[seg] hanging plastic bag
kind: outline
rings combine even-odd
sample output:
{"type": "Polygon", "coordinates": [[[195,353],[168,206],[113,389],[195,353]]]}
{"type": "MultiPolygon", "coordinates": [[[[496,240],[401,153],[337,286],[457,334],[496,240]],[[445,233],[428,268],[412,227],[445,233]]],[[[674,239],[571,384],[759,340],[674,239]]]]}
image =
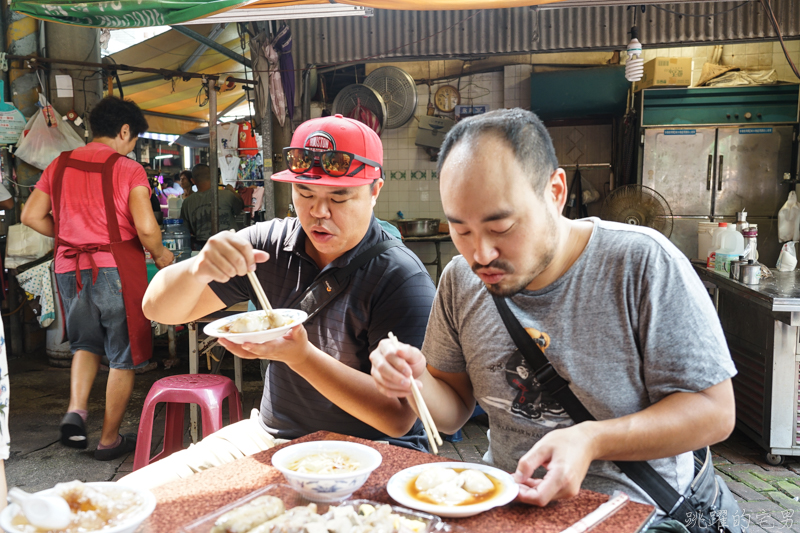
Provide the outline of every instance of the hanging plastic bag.
{"type": "Polygon", "coordinates": [[[53,249],[54,245],[54,239],[41,234],[29,227],[20,223],[10,226],[8,230],[5,267],[11,269],[35,260],[41,258],[53,249]]]}
{"type": "Polygon", "coordinates": [[[15,152],[16,157],[37,168],[43,170],[63,152],[72,150],[85,145],[84,141],[69,125],[64,122],[58,112],[50,106],[45,106],[44,108],[38,109],[26,128],[15,152]]]}
{"type": "Polygon", "coordinates": [[[800,240],[800,227],[797,226],[800,224],[800,206],[798,206],[796,192],[791,190],[787,200],[778,213],[778,236],[779,242],[784,242],[794,240],[800,240]]]}
{"type": "Polygon", "coordinates": [[[795,242],[791,241],[784,244],[783,246],[777,262],[776,267],[779,271],[794,271],[797,265],[797,260],[795,248],[795,242]]]}

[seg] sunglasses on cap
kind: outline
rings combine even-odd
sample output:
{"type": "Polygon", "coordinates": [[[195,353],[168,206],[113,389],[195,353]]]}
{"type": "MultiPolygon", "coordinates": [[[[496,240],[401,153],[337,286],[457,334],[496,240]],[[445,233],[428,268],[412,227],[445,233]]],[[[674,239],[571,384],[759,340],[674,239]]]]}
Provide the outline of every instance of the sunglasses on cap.
{"type": "Polygon", "coordinates": [[[322,152],[303,148],[285,147],[283,151],[283,156],[289,170],[294,173],[301,174],[308,171],[315,165],[319,165],[326,174],[333,177],[340,177],[345,176],[352,177],[356,175],[367,166],[371,166],[380,169],[382,180],[384,175],[382,167],[379,163],[352,153],[337,150],[323,151],[322,152]],[[361,163],[350,171],[354,161],[361,163]]]}

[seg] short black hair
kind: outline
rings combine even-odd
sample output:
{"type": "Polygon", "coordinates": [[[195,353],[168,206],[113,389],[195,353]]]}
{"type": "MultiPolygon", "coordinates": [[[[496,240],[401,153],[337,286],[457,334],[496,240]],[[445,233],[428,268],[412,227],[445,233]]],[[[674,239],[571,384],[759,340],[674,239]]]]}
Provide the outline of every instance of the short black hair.
{"type": "Polygon", "coordinates": [[[474,140],[484,134],[493,134],[502,138],[509,144],[522,168],[529,170],[532,188],[538,192],[543,192],[549,177],[559,167],[551,137],[540,119],[532,112],[519,108],[497,110],[465,119],[454,126],[446,136],[440,149],[437,167],[437,172],[440,176],[443,165],[451,150],[462,140],[474,140]]]}
{"type": "Polygon", "coordinates": [[[194,184],[209,182],[211,181],[210,167],[205,164],[196,164],[192,169],[192,180],[194,184]]]}
{"type": "Polygon", "coordinates": [[[94,136],[115,138],[120,132],[124,124],[128,124],[133,139],[148,130],[149,126],[141,110],[135,102],[112,96],[107,96],[99,101],[91,111],[89,119],[90,126],[94,136]]]}
{"type": "Polygon", "coordinates": [[[189,170],[184,170],[180,172],[178,176],[179,181],[181,177],[186,176],[186,177],[189,181],[193,183],[193,179],[192,172],[189,170]]]}

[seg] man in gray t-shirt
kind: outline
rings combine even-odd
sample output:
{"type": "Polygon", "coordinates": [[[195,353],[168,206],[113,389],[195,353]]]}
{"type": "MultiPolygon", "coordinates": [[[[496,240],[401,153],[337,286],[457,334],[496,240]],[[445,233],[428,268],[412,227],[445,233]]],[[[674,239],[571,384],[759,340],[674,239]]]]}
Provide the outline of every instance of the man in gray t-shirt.
{"type": "Polygon", "coordinates": [[[397,350],[385,341],[371,356],[375,381],[384,394],[395,397],[409,397],[411,375],[421,382],[423,395],[440,430],[453,433],[469,419],[477,400],[489,415],[490,449],[485,460],[515,475],[522,501],[536,505],[576,495],[580,487],[606,493],[621,489],[640,502],[654,502],[610,461],[647,460],[678,491],[685,494],[693,475],[692,450],[723,440],[733,430],[735,415],[731,378],[736,373],[715,310],[687,259],[664,237],[655,231],[593,219],[569,220],[560,216],[569,195],[565,174],[558,166],[551,140],[539,119],[530,112],[515,109],[489,113],[460,122],[445,138],[439,157],[440,194],[453,239],[461,254],[444,269],[421,352],[406,345],[397,350]],[[504,296],[509,307],[583,405],[598,421],[575,423],[537,381],[511,339],[491,297],[504,296]]]}
{"type": "MultiPolygon", "coordinates": [[[[192,175],[198,191],[184,199],[181,209],[181,217],[188,225],[192,237],[193,249],[199,250],[212,235],[211,219],[212,215],[212,182],[208,165],[198,164],[192,170],[192,175]]],[[[230,187],[218,191],[219,231],[227,231],[231,229],[237,229],[235,219],[242,211],[244,206],[242,198],[230,187]]]]}

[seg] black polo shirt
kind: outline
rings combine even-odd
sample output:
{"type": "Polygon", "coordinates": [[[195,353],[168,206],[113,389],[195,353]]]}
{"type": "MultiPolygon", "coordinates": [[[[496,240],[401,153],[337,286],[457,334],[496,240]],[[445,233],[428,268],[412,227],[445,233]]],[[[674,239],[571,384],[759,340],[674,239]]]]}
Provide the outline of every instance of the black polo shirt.
{"type": "MultiPolygon", "coordinates": [[[[353,368],[369,374],[371,367],[369,355],[391,330],[402,342],[421,348],[435,292],[431,278],[418,258],[403,245],[388,250],[362,267],[351,276],[347,287],[317,315],[304,324],[311,343],[332,357],[353,368]]],[[[390,438],[336,406],[284,363],[272,362],[269,366],[260,409],[262,427],[278,438],[293,439],[322,429],[372,440],[387,440],[398,445],[427,450],[427,441],[419,419],[407,435],[399,439],[390,438]]],[[[384,231],[373,215],[368,231],[360,243],[321,270],[305,251],[306,234],[296,218],[277,219],[257,224],[238,232],[256,248],[270,253],[269,261],[258,265],[256,273],[271,304],[277,308],[284,307],[307,288],[319,275],[348,264],[353,257],[382,241],[394,238],[384,231]]],[[[209,286],[227,306],[247,300],[258,302],[247,277],[237,277],[224,284],[213,283],[209,286]]]]}

